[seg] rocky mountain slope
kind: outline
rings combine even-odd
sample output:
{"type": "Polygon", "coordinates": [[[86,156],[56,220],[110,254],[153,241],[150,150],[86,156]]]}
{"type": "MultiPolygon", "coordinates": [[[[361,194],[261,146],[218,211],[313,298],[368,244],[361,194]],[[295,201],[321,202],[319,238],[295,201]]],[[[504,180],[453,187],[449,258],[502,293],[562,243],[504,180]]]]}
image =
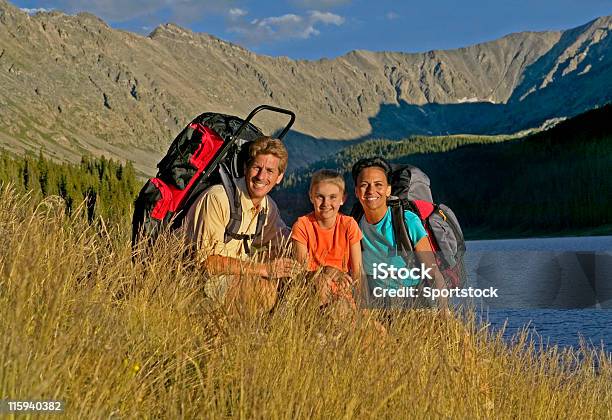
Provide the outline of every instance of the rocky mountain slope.
{"type": "MultiPolygon", "coordinates": [[[[332,60],[305,61],[259,55],[209,35],[196,33],[171,24],[158,27],[148,37],[113,29],[90,13],[70,16],[55,12],[30,16],[4,0],[0,0],[0,145],[18,152],[43,148],[49,155],[73,161],[85,152],[133,160],[140,171],[151,174],[157,161],[181,127],[197,114],[208,110],[245,115],[257,104],[267,103],[295,110],[298,119],[288,139],[294,165],[311,161],[346,144],[327,140],[362,140],[368,138],[401,138],[410,134],[501,133],[537,126],[550,118],[571,116],[612,100],[612,17],[603,17],[577,28],[562,32],[516,33],[494,41],[460,49],[419,54],[355,51],[332,60]]],[[[269,132],[282,127],[284,117],[263,113],[255,122],[269,132]]]]}

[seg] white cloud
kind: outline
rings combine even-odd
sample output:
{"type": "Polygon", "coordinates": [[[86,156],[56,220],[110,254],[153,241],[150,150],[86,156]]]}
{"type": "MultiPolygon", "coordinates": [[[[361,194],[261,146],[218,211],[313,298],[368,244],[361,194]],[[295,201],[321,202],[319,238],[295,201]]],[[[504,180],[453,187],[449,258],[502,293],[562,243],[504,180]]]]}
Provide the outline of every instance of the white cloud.
{"type": "Polygon", "coordinates": [[[342,5],[350,3],[353,0],[291,0],[291,2],[297,6],[302,7],[308,9],[325,10],[333,8],[342,5]]]}
{"type": "Polygon", "coordinates": [[[393,11],[390,11],[385,14],[385,18],[388,20],[394,20],[399,18],[400,16],[400,15],[393,11]]]}
{"type": "Polygon", "coordinates": [[[328,8],[347,3],[351,0],[289,0],[302,6],[321,6],[308,11],[254,19],[249,17],[247,10],[241,7],[248,0],[76,0],[39,0],[40,8],[52,8],[72,14],[87,11],[111,22],[123,22],[136,21],[140,30],[146,27],[153,27],[162,23],[172,22],[185,27],[210,15],[226,16],[228,31],[238,34],[241,42],[251,46],[285,39],[306,39],[320,34],[323,27],[327,25],[341,26],[346,20],[341,16],[325,10],[328,8]]]}
{"type": "Polygon", "coordinates": [[[49,12],[53,10],[54,9],[38,8],[21,8],[21,10],[31,15],[34,14],[41,12],[49,12]]]}
{"type": "Polygon", "coordinates": [[[80,0],[40,0],[41,6],[50,7],[70,13],[85,11],[92,13],[106,20],[118,22],[123,22],[135,19],[140,19],[151,24],[161,24],[159,17],[161,15],[165,21],[171,21],[181,24],[187,24],[201,19],[208,14],[224,14],[241,0],[90,0],[86,1],[80,0]]]}
{"type": "Polygon", "coordinates": [[[310,15],[313,20],[326,24],[333,24],[339,26],[344,23],[344,18],[338,15],[328,12],[320,12],[315,10],[310,12],[310,15]]]}
{"type": "Polygon", "coordinates": [[[239,34],[243,42],[252,45],[254,45],[288,39],[306,39],[320,34],[320,30],[314,27],[318,25],[334,25],[339,26],[343,24],[345,20],[342,16],[327,12],[322,12],[314,10],[309,12],[305,15],[288,14],[260,19],[253,19],[249,21],[242,15],[238,16],[230,13],[229,20],[229,31],[239,34]]]}
{"type": "Polygon", "coordinates": [[[248,12],[245,10],[238,8],[231,8],[228,13],[232,17],[240,17],[246,15],[248,12]]]}

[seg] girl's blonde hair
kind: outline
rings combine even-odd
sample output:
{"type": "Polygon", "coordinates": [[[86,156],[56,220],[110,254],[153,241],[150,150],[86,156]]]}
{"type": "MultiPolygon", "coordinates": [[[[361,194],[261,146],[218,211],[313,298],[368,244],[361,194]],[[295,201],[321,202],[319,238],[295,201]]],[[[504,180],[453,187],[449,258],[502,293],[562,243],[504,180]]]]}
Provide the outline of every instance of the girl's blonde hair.
{"type": "Polygon", "coordinates": [[[338,171],[330,169],[320,169],[313,174],[310,185],[309,192],[312,192],[313,188],[318,184],[322,182],[329,182],[339,187],[343,195],[345,191],[345,182],[343,177],[338,171]]]}

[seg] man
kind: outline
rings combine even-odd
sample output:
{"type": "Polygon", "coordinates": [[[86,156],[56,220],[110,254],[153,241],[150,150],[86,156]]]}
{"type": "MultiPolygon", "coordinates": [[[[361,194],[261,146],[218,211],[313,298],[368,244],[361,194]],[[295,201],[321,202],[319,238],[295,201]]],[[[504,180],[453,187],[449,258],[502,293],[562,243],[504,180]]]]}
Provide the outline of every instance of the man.
{"type": "MultiPolygon", "coordinates": [[[[416,257],[414,267],[409,267],[405,257],[397,253],[398,246],[393,229],[391,209],[387,201],[391,194],[390,176],[392,171],[390,166],[383,158],[363,158],[352,167],[352,174],[355,184],[355,194],[365,212],[358,222],[363,234],[362,245],[362,255],[364,271],[367,276],[369,293],[376,298],[384,298],[383,302],[394,301],[399,289],[412,287],[411,296],[400,296],[405,306],[413,305],[419,292],[417,286],[428,276],[416,277],[417,272],[410,269],[418,268],[432,278],[434,282],[426,282],[437,288],[444,288],[444,280],[435,263],[435,258],[424,227],[417,215],[408,210],[404,211],[404,220],[416,257]],[[411,271],[410,277],[398,278],[398,273],[411,271]],[[392,265],[396,271],[388,270],[392,265]]],[[[446,310],[447,305],[446,299],[438,298],[438,307],[446,310]]]]}
{"type": "Polygon", "coordinates": [[[255,261],[248,251],[254,246],[278,246],[281,241],[289,235],[289,230],[281,218],[276,204],[267,194],[282,181],[287,166],[288,154],[281,140],[261,136],[250,145],[248,160],[245,165],[245,176],[236,180],[236,184],[242,209],[242,218],[239,233],[246,235],[255,235],[259,212],[266,212],[266,218],[260,237],[251,239],[231,238],[228,243],[224,239],[225,231],[230,219],[230,202],[222,185],[215,185],[204,191],[188,211],[185,221],[186,239],[194,246],[198,260],[202,262],[209,278],[205,287],[206,294],[218,300],[228,300],[241,306],[248,305],[270,310],[276,301],[277,279],[291,276],[294,261],[288,258],[277,258],[267,263],[255,261]]]}

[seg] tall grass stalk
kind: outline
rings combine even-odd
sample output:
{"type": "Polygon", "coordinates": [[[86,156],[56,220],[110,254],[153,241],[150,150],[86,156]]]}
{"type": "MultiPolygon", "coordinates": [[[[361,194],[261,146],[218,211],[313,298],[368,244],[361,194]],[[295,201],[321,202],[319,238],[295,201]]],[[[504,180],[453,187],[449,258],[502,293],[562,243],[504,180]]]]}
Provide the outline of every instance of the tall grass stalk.
{"type": "Polygon", "coordinates": [[[203,278],[197,267],[182,258],[181,244],[167,236],[147,258],[132,259],[128,232],[99,222],[89,224],[82,208],[65,215],[63,201],[52,197],[38,202],[5,186],[0,189],[0,380],[0,399],[59,399],[65,401],[65,414],[71,417],[204,417],[281,418],[306,417],[329,418],[378,417],[571,418],[610,418],[612,402],[612,365],[605,351],[545,349],[521,334],[512,345],[473,320],[443,319],[430,312],[398,312],[386,335],[381,336],[366,315],[352,323],[320,312],[307,290],[295,286],[271,314],[235,315],[210,305],[203,295],[203,278]]]}

